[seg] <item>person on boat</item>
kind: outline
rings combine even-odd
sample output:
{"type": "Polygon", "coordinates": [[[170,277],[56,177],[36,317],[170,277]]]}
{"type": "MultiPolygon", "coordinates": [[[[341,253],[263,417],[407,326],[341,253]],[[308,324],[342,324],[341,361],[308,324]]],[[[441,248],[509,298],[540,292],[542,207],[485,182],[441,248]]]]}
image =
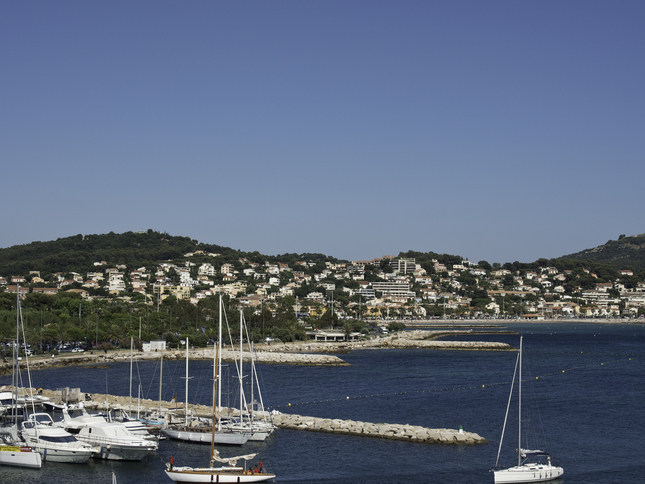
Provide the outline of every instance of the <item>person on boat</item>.
{"type": "Polygon", "coordinates": [[[174,458],[172,455],[170,458],[170,470],[172,470],[174,465],[174,458]]]}
{"type": "Polygon", "coordinates": [[[263,469],[263,464],[261,460],[260,459],[258,464],[259,468],[259,473],[263,473],[264,472],[263,469]]]}

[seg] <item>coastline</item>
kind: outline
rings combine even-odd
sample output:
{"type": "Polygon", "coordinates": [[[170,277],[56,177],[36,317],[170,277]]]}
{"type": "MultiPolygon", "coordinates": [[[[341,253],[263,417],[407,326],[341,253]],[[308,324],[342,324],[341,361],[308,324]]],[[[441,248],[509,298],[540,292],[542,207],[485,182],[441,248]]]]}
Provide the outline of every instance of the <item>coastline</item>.
{"type": "MultiPolygon", "coordinates": [[[[505,324],[532,324],[547,325],[570,324],[624,324],[641,325],[645,324],[645,319],[579,319],[555,319],[536,321],[530,321],[518,319],[484,320],[447,320],[406,321],[408,330],[354,342],[324,342],[306,341],[287,343],[259,344],[255,345],[255,361],[262,364],[306,365],[325,366],[343,366],[348,364],[339,357],[328,353],[340,354],[354,350],[369,349],[408,348],[422,348],[430,350],[493,351],[513,351],[517,349],[504,343],[473,341],[437,341],[437,339],[453,336],[471,336],[475,337],[479,334],[514,334],[515,332],[505,328],[505,324]]],[[[102,353],[96,352],[57,355],[53,359],[49,355],[31,356],[28,360],[31,371],[41,369],[65,366],[106,364],[130,359],[130,349],[119,349],[102,353]]],[[[189,350],[189,359],[211,359],[213,355],[213,347],[189,350]]],[[[162,353],[165,360],[177,360],[186,358],[185,350],[172,350],[162,353]]],[[[161,353],[145,353],[138,351],[132,354],[134,360],[154,360],[160,358],[161,353]]],[[[12,363],[9,361],[0,363],[0,376],[11,372],[12,363]]],[[[227,361],[234,361],[236,351],[224,348],[222,358],[227,361]]],[[[250,361],[250,353],[246,350],[243,354],[245,361],[250,361]]]]}

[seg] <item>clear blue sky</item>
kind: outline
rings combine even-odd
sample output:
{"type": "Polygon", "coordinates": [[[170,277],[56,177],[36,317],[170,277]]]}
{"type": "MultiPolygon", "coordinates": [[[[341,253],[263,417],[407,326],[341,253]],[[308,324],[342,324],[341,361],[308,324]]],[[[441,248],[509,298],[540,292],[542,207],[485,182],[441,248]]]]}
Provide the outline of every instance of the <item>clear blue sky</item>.
{"type": "Polygon", "coordinates": [[[641,1],[176,1],[4,1],[0,6],[0,141],[2,165],[0,247],[77,235],[154,229],[232,248],[269,254],[315,252],[358,261],[409,250],[455,254],[476,262],[526,262],[573,253],[627,235],[645,233],[645,2],[641,1]]]}

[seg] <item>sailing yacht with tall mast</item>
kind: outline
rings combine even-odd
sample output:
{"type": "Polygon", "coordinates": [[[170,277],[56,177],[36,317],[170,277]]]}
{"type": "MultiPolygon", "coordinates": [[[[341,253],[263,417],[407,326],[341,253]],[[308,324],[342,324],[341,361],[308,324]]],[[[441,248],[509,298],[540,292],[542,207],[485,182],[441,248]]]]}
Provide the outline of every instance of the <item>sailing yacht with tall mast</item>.
{"type": "MultiPolygon", "coordinates": [[[[251,436],[251,431],[241,432],[233,431],[222,426],[217,410],[217,406],[221,408],[221,392],[218,392],[217,385],[214,385],[213,403],[214,407],[213,418],[210,426],[206,425],[190,425],[188,418],[188,409],[187,405],[188,399],[188,340],[186,340],[186,395],[185,420],[183,424],[168,425],[161,429],[162,433],[169,438],[179,440],[200,443],[210,443],[213,438],[217,445],[242,445],[248,441],[251,436]]],[[[218,343],[214,345],[214,371],[213,382],[219,381],[221,371],[218,363],[218,359],[221,351],[222,339],[222,302],[220,298],[219,318],[220,316],[218,343]]]]}
{"type": "Polygon", "coordinates": [[[20,288],[18,284],[16,287],[17,298],[16,311],[16,340],[13,348],[12,369],[12,384],[14,395],[12,399],[13,410],[12,421],[11,425],[2,429],[4,431],[0,436],[0,465],[5,465],[32,468],[41,468],[42,462],[40,453],[27,446],[20,440],[19,433],[17,404],[18,398],[19,364],[18,355],[20,347],[19,339],[20,331],[20,288]]]}
{"type": "Polygon", "coordinates": [[[562,476],[564,472],[562,467],[553,466],[550,457],[548,453],[540,450],[529,450],[521,448],[522,442],[522,362],[523,338],[521,335],[519,350],[505,417],[503,429],[497,456],[496,469],[498,464],[504,438],[504,432],[506,428],[516,375],[519,367],[518,388],[518,456],[517,465],[506,469],[494,470],[494,484],[526,483],[541,482],[556,479],[562,476]],[[546,462],[537,462],[538,457],[546,462]]]}
{"type": "Polygon", "coordinates": [[[239,417],[231,416],[219,419],[224,428],[240,433],[251,433],[250,441],[264,441],[275,429],[269,413],[265,412],[261,389],[259,384],[257,368],[255,362],[255,354],[252,341],[245,323],[242,311],[240,309],[239,364],[235,357],[238,374],[239,386],[239,417]],[[248,388],[250,396],[248,400],[245,391],[243,367],[244,351],[244,331],[245,329],[249,347],[250,363],[249,383],[248,388]]]}
{"type": "Polygon", "coordinates": [[[242,460],[247,461],[253,459],[257,454],[250,454],[223,459],[215,448],[216,440],[216,425],[218,392],[219,370],[218,357],[221,350],[222,318],[222,304],[220,296],[220,322],[218,343],[215,349],[215,363],[213,385],[213,402],[212,412],[213,424],[211,428],[211,445],[209,467],[198,468],[188,467],[174,467],[174,457],[171,457],[171,462],[167,464],[166,474],[175,482],[196,483],[248,483],[263,482],[274,479],[275,475],[264,471],[261,461],[259,469],[253,471],[244,466],[237,466],[237,461],[242,460]],[[219,467],[214,467],[216,461],[227,465],[219,467]]]}

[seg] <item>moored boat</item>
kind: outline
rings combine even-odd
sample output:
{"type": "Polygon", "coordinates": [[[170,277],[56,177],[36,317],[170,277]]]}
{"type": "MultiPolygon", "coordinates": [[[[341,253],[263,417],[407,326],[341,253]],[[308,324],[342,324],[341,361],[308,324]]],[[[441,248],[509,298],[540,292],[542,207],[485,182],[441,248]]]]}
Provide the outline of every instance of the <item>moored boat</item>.
{"type": "Polygon", "coordinates": [[[0,465],[4,465],[40,469],[42,465],[41,455],[28,446],[14,445],[0,445],[0,465]]]}
{"type": "Polygon", "coordinates": [[[521,448],[522,442],[522,362],[523,338],[521,335],[519,350],[511,387],[503,429],[497,456],[497,462],[499,462],[499,458],[504,438],[504,431],[506,427],[513,391],[514,381],[519,368],[518,385],[518,432],[517,441],[519,447],[517,465],[509,468],[501,469],[497,469],[493,471],[495,484],[504,484],[523,483],[542,482],[556,479],[562,476],[564,472],[563,468],[552,464],[550,455],[546,452],[539,450],[527,450],[521,448]]]}
{"type": "Polygon", "coordinates": [[[12,367],[12,374],[14,394],[11,398],[11,423],[6,427],[2,429],[0,448],[0,465],[4,465],[39,469],[42,465],[41,455],[30,447],[27,446],[22,442],[18,433],[18,409],[17,405],[18,399],[19,363],[18,354],[19,342],[20,302],[20,289],[17,285],[16,320],[16,340],[13,348],[12,367]]]}
{"type": "Polygon", "coordinates": [[[80,441],[74,436],[62,428],[53,425],[53,421],[50,415],[45,413],[37,413],[29,416],[28,420],[22,423],[21,434],[26,443],[39,453],[44,461],[64,463],[86,463],[98,449],[87,443],[80,441]]]}
{"type": "Polygon", "coordinates": [[[110,460],[127,460],[136,461],[144,459],[147,455],[157,450],[158,444],[154,441],[144,439],[134,435],[123,426],[115,423],[102,422],[97,422],[81,428],[77,435],[78,439],[88,443],[98,449],[92,457],[110,460]]]}
{"type": "MultiPolygon", "coordinates": [[[[253,458],[258,454],[251,454],[222,459],[215,447],[215,424],[211,427],[211,447],[209,467],[199,468],[185,467],[174,467],[173,457],[167,465],[166,473],[174,482],[195,483],[247,483],[262,482],[274,479],[276,475],[265,472],[261,460],[257,468],[253,470],[237,466],[237,461],[242,459],[247,461],[253,458]],[[219,467],[213,467],[216,461],[230,465],[219,467]]],[[[215,414],[217,407],[217,390],[219,377],[218,358],[221,349],[222,319],[222,302],[220,296],[219,321],[219,341],[215,351],[215,363],[213,385],[213,396],[212,419],[214,424],[216,420],[215,414]]]]}

